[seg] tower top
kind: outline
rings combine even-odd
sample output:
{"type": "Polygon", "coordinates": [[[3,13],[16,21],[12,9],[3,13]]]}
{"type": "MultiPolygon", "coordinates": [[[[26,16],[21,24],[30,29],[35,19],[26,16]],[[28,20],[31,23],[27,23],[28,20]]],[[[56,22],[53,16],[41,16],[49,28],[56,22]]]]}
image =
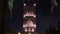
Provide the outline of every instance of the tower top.
{"type": "Polygon", "coordinates": [[[23,2],[29,4],[36,3],[37,0],[23,0],[23,2]]]}

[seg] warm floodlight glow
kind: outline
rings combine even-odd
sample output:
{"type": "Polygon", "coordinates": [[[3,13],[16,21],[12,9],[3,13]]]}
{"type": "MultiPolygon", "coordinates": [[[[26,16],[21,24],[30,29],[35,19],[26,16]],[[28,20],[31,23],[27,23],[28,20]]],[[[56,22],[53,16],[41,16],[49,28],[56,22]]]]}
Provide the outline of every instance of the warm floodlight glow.
{"type": "Polygon", "coordinates": [[[18,34],[21,34],[19,31],[18,34]]]}
{"type": "Polygon", "coordinates": [[[30,34],[32,33],[27,33],[30,34]]]}

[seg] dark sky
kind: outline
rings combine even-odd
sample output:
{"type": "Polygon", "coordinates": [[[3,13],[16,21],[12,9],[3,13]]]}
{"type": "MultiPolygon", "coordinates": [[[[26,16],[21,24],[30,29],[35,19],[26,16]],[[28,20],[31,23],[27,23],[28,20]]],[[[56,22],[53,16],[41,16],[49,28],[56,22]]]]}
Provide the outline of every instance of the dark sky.
{"type": "MultiPolygon", "coordinates": [[[[56,15],[58,15],[58,11],[54,9],[54,12],[51,16],[50,13],[51,4],[49,0],[39,0],[41,1],[38,0],[34,2],[37,3],[37,8],[36,12],[38,14],[36,14],[37,16],[36,20],[37,18],[37,31],[38,33],[43,32],[49,28],[49,26],[53,27],[57,27],[58,20],[58,16],[56,15]],[[57,12],[56,13],[56,11],[57,11],[57,12]]],[[[14,2],[13,13],[13,17],[12,18],[8,16],[7,19],[8,26],[9,28],[14,30],[17,31],[22,31],[23,18],[23,1],[21,0],[15,0],[14,2]]],[[[28,1],[28,2],[32,3],[29,1],[28,1]]]]}

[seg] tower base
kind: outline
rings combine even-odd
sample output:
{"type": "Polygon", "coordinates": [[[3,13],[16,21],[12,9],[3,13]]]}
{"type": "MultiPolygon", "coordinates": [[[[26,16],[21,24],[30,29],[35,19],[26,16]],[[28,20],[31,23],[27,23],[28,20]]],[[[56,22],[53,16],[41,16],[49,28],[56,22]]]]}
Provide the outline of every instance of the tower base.
{"type": "Polygon", "coordinates": [[[22,34],[38,34],[35,32],[25,32],[22,34]]]}

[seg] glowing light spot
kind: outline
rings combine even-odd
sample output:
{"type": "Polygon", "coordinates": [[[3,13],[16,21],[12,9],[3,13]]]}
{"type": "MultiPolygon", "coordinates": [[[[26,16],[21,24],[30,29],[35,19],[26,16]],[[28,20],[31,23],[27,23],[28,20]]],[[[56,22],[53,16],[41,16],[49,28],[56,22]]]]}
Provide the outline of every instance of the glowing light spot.
{"type": "Polygon", "coordinates": [[[32,4],[35,6],[36,6],[36,4],[32,4]]]}
{"type": "Polygon", "coordinates": [[[26,6],[25,2],[24,5],[25,6],[26,6]]]}
{"type": "Polygon", "coordinates": [[[32,32],[34,32],[34,28],[32,28],[32,32]]]}
{"type": "Polygon", "coordinates": [[[32,33],[27,33],[30,34],[32,33]]]}
{"type": "Polygon", "coordinates": [[[26,27],[24,24],[23,27],[26,27]]]}
{"type": "Polygon", "coordinates": [[[21,34],[19,31],[18,34],[21,34]]]}
{"type": "Polygon", "coordinates": [[[35,23],[33,26],[36,27],[35,23]]]}

